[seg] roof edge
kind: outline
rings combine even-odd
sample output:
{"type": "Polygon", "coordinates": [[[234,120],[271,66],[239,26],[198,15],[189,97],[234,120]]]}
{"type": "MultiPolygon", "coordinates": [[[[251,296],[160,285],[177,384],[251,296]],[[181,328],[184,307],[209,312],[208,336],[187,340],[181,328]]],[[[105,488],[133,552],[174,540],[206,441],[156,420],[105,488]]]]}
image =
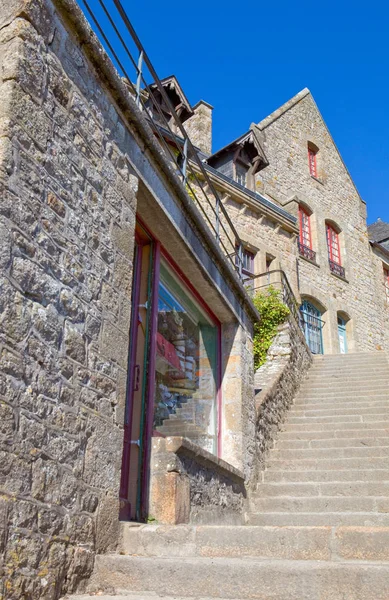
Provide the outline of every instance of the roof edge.
{"type": "Polygon", "coordinates": [[[276,120],[300,101],[307,96],[311,94],[310,90],[306,87],[286,102],[280,107],[274,111],[257,124],[257,127],[262,130],[267,127],[276,120]]]}

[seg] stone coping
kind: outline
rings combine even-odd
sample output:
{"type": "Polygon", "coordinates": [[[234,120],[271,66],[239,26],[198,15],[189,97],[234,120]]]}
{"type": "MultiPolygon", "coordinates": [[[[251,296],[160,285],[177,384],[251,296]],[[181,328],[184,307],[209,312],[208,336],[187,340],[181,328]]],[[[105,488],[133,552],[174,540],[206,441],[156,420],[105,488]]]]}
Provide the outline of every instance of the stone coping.
{"type": "Polygon", "coordinates": [[[200,464],[226,477],[234,480],[243,485],[245,478],[243,472],[222,459],[203,449],[188,439],[183,437],[174,436],[165,438],[166,446],[166,451],[172,452],[178,455],[183,454],[188,457],[193,459],[200,464]]]}

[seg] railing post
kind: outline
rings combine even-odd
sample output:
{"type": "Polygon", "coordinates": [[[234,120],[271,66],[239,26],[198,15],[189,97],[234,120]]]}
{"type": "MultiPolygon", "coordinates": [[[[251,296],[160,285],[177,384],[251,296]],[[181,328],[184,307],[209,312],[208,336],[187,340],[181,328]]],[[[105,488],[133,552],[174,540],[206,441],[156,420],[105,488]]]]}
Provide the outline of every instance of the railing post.
{"type": "Polygon", "coordinates": [[[137,71],[136,90],[136,103],[139,107],[140,105],[140,92],[142,76],[143,56],[143,50],[141,50],[139,55],[137,67],[137,71]]]}
{"type": "Polygon", "coordinates": [[[242,279],[243,258],[243,247],[241,242],[239,240],[238,252],[239,262],[238,269],[239,277],[242,279]]]}
{"type": "Polygon", "coordinates": [[[219,207],[220,201],[219,196],[217,193],[216,200],[216,205],[215,209],[216,215],[216,224],[215,222],[216,228],[216,238],[218,243],[220,244],[220,222],[219,207]]]}
{"type": "Polygon", "coordinates": [[[188,142],[187,137],[184,142],[183,153],[183,167],[182,165],[183,181],[184,185],[186,185],[187,181],[187,174],[188,154],[188,142]]]}

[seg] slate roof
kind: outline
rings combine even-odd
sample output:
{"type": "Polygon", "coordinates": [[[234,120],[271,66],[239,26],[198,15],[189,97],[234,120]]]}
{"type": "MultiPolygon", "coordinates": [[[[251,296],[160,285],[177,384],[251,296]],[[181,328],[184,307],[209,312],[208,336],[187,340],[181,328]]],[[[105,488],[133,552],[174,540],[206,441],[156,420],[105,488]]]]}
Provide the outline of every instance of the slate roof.
{"type": "Polygon", "coordinates": [[[389,239],[389,224],[379,219],[374,223],[368,226],[368,230],[369,240],[375,242],[381,242],[385,240],[389,239]]]}

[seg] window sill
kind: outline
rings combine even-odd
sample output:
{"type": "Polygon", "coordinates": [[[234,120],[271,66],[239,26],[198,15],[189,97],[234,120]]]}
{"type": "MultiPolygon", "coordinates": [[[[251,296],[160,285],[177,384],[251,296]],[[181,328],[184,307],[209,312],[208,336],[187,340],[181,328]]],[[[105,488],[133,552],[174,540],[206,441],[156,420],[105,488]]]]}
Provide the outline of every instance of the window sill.
{"type": "Polygon", "coordinates": [[[301,254],[299,254],[299,258],[318,268],[320,268],[320,264],[319,264],[315,261],[308,258],[301,254]]]}
{"type": "Polygon", "coordinates": [[[310,175],[312,179],[321,184],[322,185],[324,185],[324,182],[320,179],[312,175],[310,175]]]}
{"type": "Polygon", "coordinates": [[[330,270],[330,274],[338,279],[339,279],[344,282],[347,283],[349,283],[349,280],[345,277],[343,277],[335,273],[330,270]]]}

